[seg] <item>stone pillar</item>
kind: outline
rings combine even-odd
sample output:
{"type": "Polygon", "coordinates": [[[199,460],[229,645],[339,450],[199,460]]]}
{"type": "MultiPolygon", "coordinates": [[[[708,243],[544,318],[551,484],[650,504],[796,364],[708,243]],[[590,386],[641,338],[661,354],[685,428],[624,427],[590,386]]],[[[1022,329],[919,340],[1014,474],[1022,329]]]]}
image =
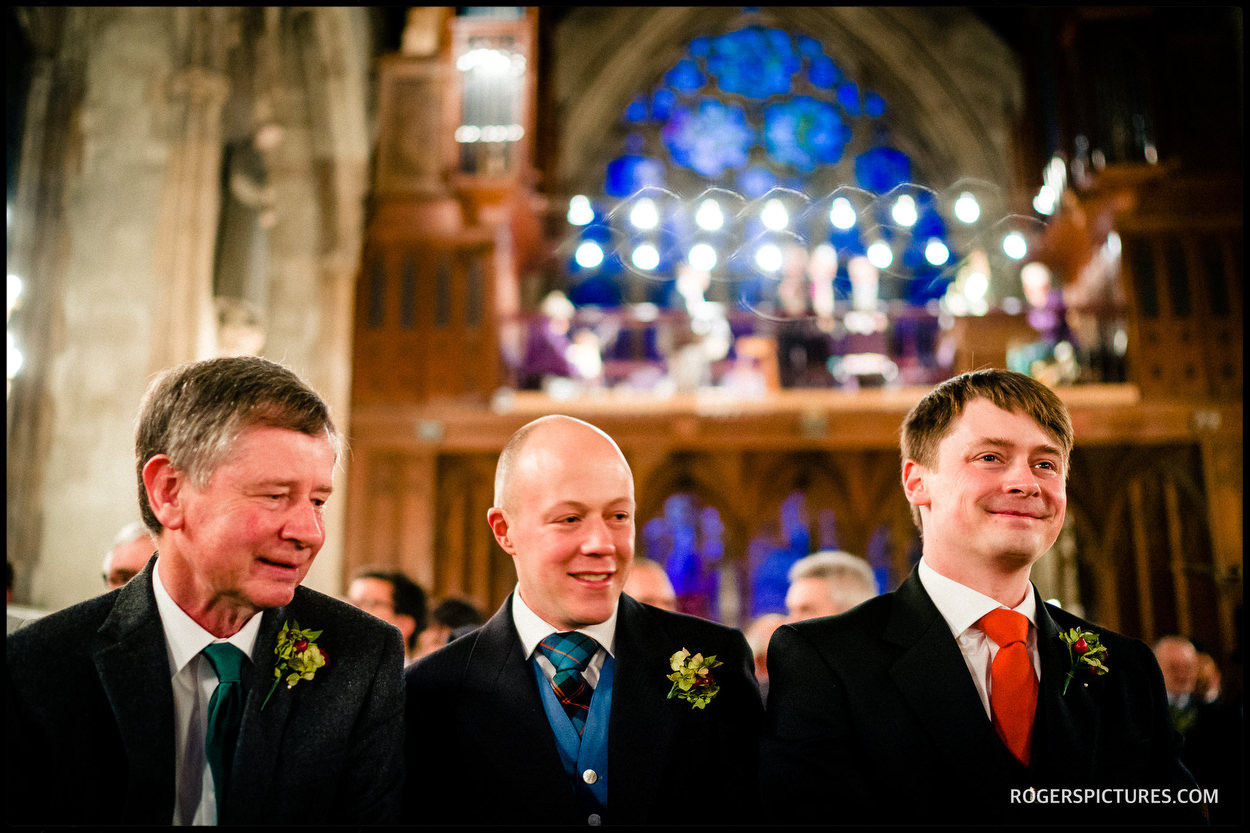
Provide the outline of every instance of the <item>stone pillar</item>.
{"type": "Polygon", "coordinates": [[[224,74],[200,67],[190,67],[172,79],[169,88],[170,106],[179,112],[170,149],[162,197],[154,260],[158,277],[158,301],[153,308],[154,315],[150,367],[153,372],[179,363],[211,357],[216,350],[215,323],[213,313],[213,258],[220,202],[220,174],[222,151],[221,111],[229,88],[224,74]]]}

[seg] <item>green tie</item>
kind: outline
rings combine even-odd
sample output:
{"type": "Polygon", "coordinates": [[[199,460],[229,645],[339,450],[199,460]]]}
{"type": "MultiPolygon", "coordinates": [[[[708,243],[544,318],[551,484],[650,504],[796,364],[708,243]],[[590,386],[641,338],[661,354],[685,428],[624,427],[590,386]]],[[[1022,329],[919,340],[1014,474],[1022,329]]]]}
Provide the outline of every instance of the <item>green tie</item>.
{"type": "Polygon", "coordinates": [[[218,822],[222,819],[231,763],[237,739],[245,701],[241,676],[242,664],[246,654],[230,643],[212,643],[203,650],[218,678],[218,685],[209,703],[206,745],[206,756],[212,772],[217,805],[218,822]]]}

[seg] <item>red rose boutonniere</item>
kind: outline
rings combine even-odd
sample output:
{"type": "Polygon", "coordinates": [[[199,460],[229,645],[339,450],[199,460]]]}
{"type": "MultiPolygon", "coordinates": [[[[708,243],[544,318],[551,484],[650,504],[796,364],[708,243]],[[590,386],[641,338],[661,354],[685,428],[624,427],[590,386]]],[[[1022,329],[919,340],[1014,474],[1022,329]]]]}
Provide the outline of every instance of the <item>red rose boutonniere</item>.
{"type": "Polygon", "coordinates": [[[322,630],[300,629],[297,621],[288,621],[283,624],[274,651],[278,659],[274,668],[275,680],[261,707],[262,711],[285,676],[286,688],[291,689],[302,680],[312,680],[317,670],[328,665],[328,655],[313,642],[322,634],[322,630]]]}
{"type": "Polygon", "coordinates": [[[1101,676],[1110,672],[1106,664],[1109,654],[1108,649],[1101,644],[1099,636],[1095,633],[1073,628],[1066,633],[1061,632],[1060,637],[1067,648],[1071,665],[1065,679],[1062,693],[1066,694],[1070,682],[1081,672],[1095,676],[1101,676]]]}

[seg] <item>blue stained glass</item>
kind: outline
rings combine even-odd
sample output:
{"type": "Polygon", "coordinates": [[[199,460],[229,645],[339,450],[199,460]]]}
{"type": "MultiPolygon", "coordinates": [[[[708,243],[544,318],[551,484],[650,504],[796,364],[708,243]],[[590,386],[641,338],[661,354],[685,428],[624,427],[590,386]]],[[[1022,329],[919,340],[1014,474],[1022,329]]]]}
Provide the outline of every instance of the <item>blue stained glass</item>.
{"type": "Polygon", "coordinates": [[[910,181],[911,176],[910,159],[906,154],[893,148],[879,147],[865,152],[856,157],[855,164],[856,181],[860,187],[878,194],[884,194],[900,184],[910,181]]]}
{"type": "Polygon", "coordinates": [[[837,99],[849,115],[856,116],[860,115],[861,111],[861,107],[858,86],[853,81],[848,81],[838,85],[836,93],[837,99]]]}
{"type": "Polygon", "coordinates": [[[625,113],[625,119],[631,123],[635,123],[645,121],[648,117],[648,108],[646,100],[641,97],[637,97],[628,106],[625,113]]]}
{"type": "Polygon", "coordinates": [[[608,162],[604,190],[608,196],[620,198],[625,197],[649,186],[663,187],[665,183],[665,168],[661,160],[633,154],[627,154],[608,162]]]}
{"type": "Polygon", "coordinates": [[[879,118],[884,114],[886,107],[884,99],[878,94],[874,92],[870,92],[865,95],[864,104],[864,111],[866,115],[875,118],[879,118]]]}
{"type": "Polygon", "coordinates": [[[814,59],[818,57],[824,57],[823,45],[818,41],[808,36],[800,35],[796,37],[799,54],[810,59],[814,59]]]}
{"type": "Polygon", "coordinates": [[[708,74],[715,79],[723,91],[753,99],[765,99],[790,92],[792,77],[801,67],[801,58],[794,51],[790,36],[784,31],[753,26],[717,37],[711,41],[707,59],[708,74]]]}
{"type": "Polygon", "coordinates": [[[767,153],[779,163],[791,165],[805,172],[810,172],[821,165],[838,163],[851,134],[850,129],[843,123],[832,105],[807,96],[798,96],[790,100],[769,104],[765,109],[764,139],[767,153]]]}
{"type": "Polygon", "coordinates": [[[683,92],[695,92],[706,83],[706,78],[693,60],[686,59],[679,62],[665,75],[664,83],[673,88],[683,92]]]}
{"type": "Polygon", "coordinates": [[[825,55],[812,58],[808,73],[809,80],[815,86],[821,88],[831,88],[841,80],[842,73],[833,61],[825,55]]]}
{"type": "Polygon", "coordinates": [[[916,223],[913,227],[913,238],[927,240],[933,237],[944,238],[946,234],[946,226],[939,213],[934,207],[930,201],[928,205],[923,205],[916,223]]]}
{"type": "Polygon", "coordinates": [[[756,140],[755,130],[747,123],[746,114],[741,106],[703,97],[695,107],[677,106],[662,131],[662,141],[676,163],[708,178],[718,178],[725,170],[742,168],[747,164],[750,148],[756,140]]]}
{"type": "Polygon", "coordinates": [[[669,90],[661,88],[656,90],[652,98],[651,105],[651,109],[652,117],[658,121],[666,121],[671,115],[672,109],[676,102],[676,95],[669,90]]]}
{"type": "Polygon", "coordinates": [[[737,178],[737,186],[743,195],[751,199],[759,198],[778,185],[778,179],[773,172],[765,168],[753,166],[740,173],[737,178]]]}

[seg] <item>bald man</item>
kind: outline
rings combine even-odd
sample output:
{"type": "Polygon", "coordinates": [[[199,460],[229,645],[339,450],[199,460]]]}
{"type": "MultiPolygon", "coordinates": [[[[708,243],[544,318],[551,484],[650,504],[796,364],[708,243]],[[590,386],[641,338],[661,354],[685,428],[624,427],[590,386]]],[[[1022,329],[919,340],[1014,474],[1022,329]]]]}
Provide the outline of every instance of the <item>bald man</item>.
{"type": "Polygon", "coordinates": [[[518,578],[516,589],[483,627],[421,660],[407,672],[408,780],[405,815],[413,823],[500,824],[575,824],[742,823],[757,819],[757,747],[762,707],[747,643],[740,632],[705,620],[644,605],[622,593],[634,559],[635,503],[632,471],[615,442],[600,429],[570,417],[550,415],[524,426],[506,443],[497,466],[494,504],[486,517],[496,541],[513,562],[518,578]],[[722,663],[710,670],[713,685],[690,687],[689,699],[674,695],[672,658],[684,649],[722,663]]]}

